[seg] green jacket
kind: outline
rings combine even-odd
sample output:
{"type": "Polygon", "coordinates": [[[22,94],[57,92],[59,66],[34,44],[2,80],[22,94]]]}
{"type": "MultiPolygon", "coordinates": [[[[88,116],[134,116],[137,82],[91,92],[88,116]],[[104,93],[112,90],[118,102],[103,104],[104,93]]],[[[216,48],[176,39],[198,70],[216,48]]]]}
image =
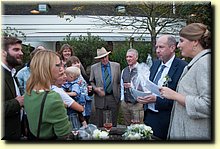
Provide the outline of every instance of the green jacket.
{"type": "MultiPolygon", "coordinates": [[[[70,133],[71,131],[71,126],[69,121],[68,120],[67,112],[64,106],[64,104],[59,94],[53,91],[50,91],[47,96],[44,107],[43,111],[41,127],[40,132],[40,138],[43,139],[51,138],[55,136],[60,137],[64,136],[70,133]]],[[[26,94],[25,93],[24,100],[24,108],[27,115],[30,131],[31,131],[33,135],[37,136],[37,131],[41,104],[45,91],[41,91],[37,93],[36,91],[32,91],[30,96],[26,94]]]]}

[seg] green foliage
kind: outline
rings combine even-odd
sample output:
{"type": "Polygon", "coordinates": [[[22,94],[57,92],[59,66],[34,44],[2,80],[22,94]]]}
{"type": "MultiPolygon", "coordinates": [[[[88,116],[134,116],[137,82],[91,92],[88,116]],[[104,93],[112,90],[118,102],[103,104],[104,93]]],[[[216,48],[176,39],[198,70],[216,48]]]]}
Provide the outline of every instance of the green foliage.
{"type": "Polygon", "coordinates": [[[12,37],[10,36],[15,37],[22,36],[20,37],[24,38],[25,41],[26,37],[25,33],[23,33],[23,32],[16,29],[17,28],[6,27],[6,29],[2,30],[2,36],[12,37]]]}
{"type": "MultiPolygon", "coordinates": [[[[120,63],[121,67],[121,69],[125,68],[127,66],[126,57],[126,53],[129,48],[130,50],[129,42],[124,42],[122,43],[117,43],[114,45],[114,49],[111,55],[110,56],[110,60],[115,61],[119,63],[120,63]]],[[[138,60],[141,64],[141,62],[145,62],[147,57],[147,53],[150,53],[151,47],[150,43],[144,42],[134,42],[133,44],[133,48],[137,50],[139,54],[139,58],[138,60]]]]}
{"type": "Polygon", "coordinates": [[[67,36],[66,37],[62,43],[67,43],[73,47],[75,54],[80,60],[84,67],[86,68],[95,62],[94,59],[94,58],[96,55],[97,49],[102,47],[106,47],[107,43],[99,37],[97,36],[90,36],[92,35],[88,33],[88,36],[83,36],[81,35],[77,38],[71,37],[71,34],[70,34],[67,36]]]}

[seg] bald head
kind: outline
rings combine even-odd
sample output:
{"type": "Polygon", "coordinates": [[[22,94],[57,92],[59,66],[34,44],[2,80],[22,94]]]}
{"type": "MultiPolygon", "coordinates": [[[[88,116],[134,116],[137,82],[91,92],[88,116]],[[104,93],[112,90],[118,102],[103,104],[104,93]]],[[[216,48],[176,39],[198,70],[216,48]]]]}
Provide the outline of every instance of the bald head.
{"type": "Polygon", "coordinates": [[[164,35],[162,36],[157,39],[156,46],[156,53],[159,59],[163,61],[163,63],[165,63],[170,60],[175,53],[176,45],[176,41],[174,37],[170,35],[164,35]]]}

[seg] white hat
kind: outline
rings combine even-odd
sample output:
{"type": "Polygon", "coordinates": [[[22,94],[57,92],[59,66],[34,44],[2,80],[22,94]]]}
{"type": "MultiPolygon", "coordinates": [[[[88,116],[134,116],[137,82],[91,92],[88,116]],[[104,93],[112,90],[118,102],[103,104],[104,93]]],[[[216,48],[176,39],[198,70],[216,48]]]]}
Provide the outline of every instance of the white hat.
{"type": "Polygon", "coordinates": [[[110,50],[108,53],[104,47],[100,48],[102,49],[97,49],[97,57],[96,55],[95,59],[99,59],[104,57],[110,53],[112,52],[110,50]]]}

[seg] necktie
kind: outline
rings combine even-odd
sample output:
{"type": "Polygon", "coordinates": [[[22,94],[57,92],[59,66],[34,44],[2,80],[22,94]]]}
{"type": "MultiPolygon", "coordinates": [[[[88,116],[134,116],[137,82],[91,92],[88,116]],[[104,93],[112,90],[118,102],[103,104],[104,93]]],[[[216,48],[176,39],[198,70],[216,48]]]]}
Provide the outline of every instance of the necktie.
{"type": "Polygon", "coordinates": [[[164,65],[162,65],[161,69],[160,69],[155,78],[153,82],[157,85],[159,80],[161,77],[163,71],[166,66],[164,65]]]}
{"type": "MultiPolygon", "coordinates": [[[[161,77],[163,71],[166,66],[164,65],[162,65],[154,80],[153,82],[157,85],[158,85],[158,82],[161,77]]],[[[144,110],[149,109],[153,110],[154,112],[155,108],[155,103],[149,103],[144,105],[144,110]]]]}
{"type": "Polygon", "coordinates": [[[109,94],[112,92],[112,88],[110,76],[108,72],[107,66],[104,67],[104,71],[105,85],[105,89],[106,93],[110,93],[109,94]]]}

